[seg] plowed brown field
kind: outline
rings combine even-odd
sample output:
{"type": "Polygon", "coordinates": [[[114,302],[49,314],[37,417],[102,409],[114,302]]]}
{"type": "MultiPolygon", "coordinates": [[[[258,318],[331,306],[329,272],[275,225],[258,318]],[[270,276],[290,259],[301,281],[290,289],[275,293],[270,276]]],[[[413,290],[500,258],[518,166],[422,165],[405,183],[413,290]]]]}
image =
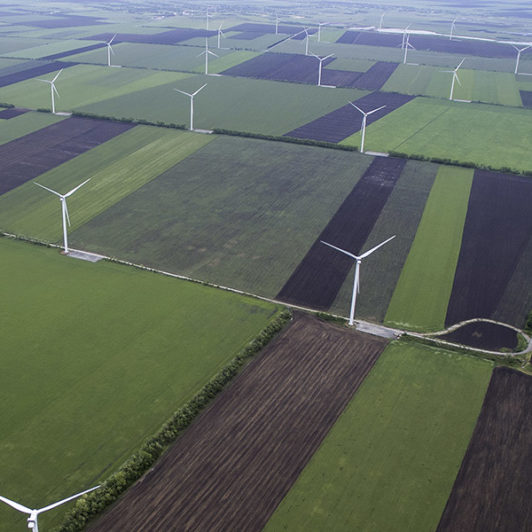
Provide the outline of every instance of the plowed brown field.
{"type": "Polygon", "coordinates": [[[195,422],[147,475],[133,486],[113,508],[89,529],[93,531],[104,531],[125,529],[158,531],[197,530],[207,531],[230,530],[260,531],[287,492],[374,364],[386,344],[385,340],[327,324],[306,315],[298,315],[290,326],[268,346],[195,422]]]}

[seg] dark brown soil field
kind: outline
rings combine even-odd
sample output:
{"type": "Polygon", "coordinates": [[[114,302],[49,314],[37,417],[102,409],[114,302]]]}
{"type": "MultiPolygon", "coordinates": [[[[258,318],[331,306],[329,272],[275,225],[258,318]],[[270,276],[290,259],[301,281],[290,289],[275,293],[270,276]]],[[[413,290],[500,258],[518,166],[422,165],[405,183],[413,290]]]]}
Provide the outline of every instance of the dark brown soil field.
{"type": "Polygon", "coordinates": [[[296,315],[294,322],[259,355],[212,404],[183,435],[146,476],[129,489],[125,496],[89,529],[94,532],[127,529],[157,531],[260,531],[303,469],[374,364],[386,344],[385,340],[321,322],[307,315],[296,315]]]}
{"type": "Polygon", "coordinates": [[[20,70],[4,75],[0,75],[0,87],[2,87],[22,81],[47,74],[47,73],[56,71],[76,65],[79,63],[71,62],[64,62],[55,61],[48,63],[43,63],[24,70],[20,70]]]}
{"type": "Polygon", "coordinates": [[[371,91],[379,90],[386,82],[398,66],[398,63],[384,62],[378,62],[373,65],[356,80],[352,87],[364,90],[373,90],[371,91]]]}
{"type": "Polygon", "coordinates": [[[29,110],[28,109],[18,108],[7,108],[9,109],[1,110],[0,113],[0,119],[10,119],[25,113],[29,112],[29,110]]]}
{"type": "MultiPolygon", "coordinates": [[[[113,42],[117,44],[121,42],[157,44],[173,44],[198,37],[209,37],[217,34],[217,31],[211,30],[204,30],[188,28],[177,28],[165,32],[153,34],[118,33],[113,42]]],[[[83,37],[84,40],[99,40],[107,42],[113,37],[114,33],[103,33],[87,37],[83,37]]]]}
{"type": "Polygon", "coordinates": [[[490,350],[499,350],[503,348],[514,349],[517,344],[517,334],[515,330],[497,324],[486,322],[477,322],[468,324],[452,332],[438,337],[444,340],[473,347],[490,350]]]}
{"type": "Polygon", "coordinates": [[[532,108],[532,91],[527,91],[521,90],[520,93],[521,98],[523,106],[527,108],[532,108]]]}
{"type": "Polygon", "coordinates": [[[326,310],[332,305],[346,277],[353,267],[354,261],[345,255],[330,248],[319,241],[322,240],[358,255],[367,239],[406,163],[404,159],[377,157],[366,171],[292,274],[277,296],[277,299],[295,304],[317,309],[326,310]]]}
{"type": "Polygon", "coordinates": [[[474,176],[463,233],[462,242],[446,318],[447,326],[472,318],[491,318],[497,308],[506,287],[532,234],[532,182],[531,178],[480,170],[476,170],[474,176]]]}
{"type": "Polygon", "coordinates": [[[104,43],[98,43],[78,48],[67,51],[46,56],[40,59],[47,60],[56,60],[65,57],[101,48],[107,45],[104,43]]]}
{"type": "Polygon", "coordinates": [[[0,195],[81,154],[132,128],[133,124],[83,118],[69,118],[39,130],[0,146],[0,195]]]}
{"type": "MultiPolygon", "coordinates": [[[[348,104],[285,134],[286,136],[337,143],[359,131],[362,126],[362,114],[348,104]]],[[[404,95],[396,93],[388,93],[374,92],[352,102],[366,112],[384,105],[387,107],[367,117],[367,126],[383,117],[412,100],[413,96],[404,95]]]]}
{"type": "MultiPolygon", "coordinates": [[[[508,45],[492,42],[469,40],[459,40],[455,39],[451,40],[447,38],[428,35],[410,35],[410,43],[418,50],[439,52],[453,54],[478,56],[483,57],[514,57],[515,53],[514,49],[508,45]]],[[[389,47],[396,47],[401,46],[402,38],[402,34],[394,34],[371,32],[363,32],[347,31],[335,42],[339,43],[389,47]]]]}
{"type": "Polygon", "coordinates": [[[532,417],[529,412],[532,399],[532,377],[507,368],[499,367],[494,370],[478,421],[437,530],[439,532],[529,532],[532,528],[532,506],[529,501],[532,490],[532,417]]]}

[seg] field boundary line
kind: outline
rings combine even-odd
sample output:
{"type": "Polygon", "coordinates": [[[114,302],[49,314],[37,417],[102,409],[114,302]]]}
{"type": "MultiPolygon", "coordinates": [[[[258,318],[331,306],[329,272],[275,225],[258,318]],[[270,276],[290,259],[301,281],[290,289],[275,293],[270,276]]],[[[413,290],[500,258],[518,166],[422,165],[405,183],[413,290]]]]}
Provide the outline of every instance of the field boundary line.
{"type": "MultiPolygon", "coordinates": [[[[479,318],[475,318],[455,325],[449,328],[457,328],[470,322],[481,321],[492,321],[497,324],[511,328],[523,335],[528,344],[525,350],[518,352],[505,352],[491,351],[451,342],[432,337],[449,331],[444,330],[428,333],[420,333],[403,329],[390,328],[385,325],[357,319],[355,321],[355,329],[366,333],[390,338],[394,337],[409,336],[425,340],[434,343],[481,353],[500,356],[505,358],[528,354],[532,352],[532,338],[519,328],[500,322],[479,318]]],[[[271,303],[277,305],[314,314],[320,314],[319,310],[286,302],[230,287],[155,268],[122,259],[88,251],[70,248],[74,252],[84,253],[101,256],[103,260],[170,277],[218,289],[271,303]]],[[[34,244],[57,249],[62,249],[62,245],[55,244],[37,239],[0,231],[1,236],[34,244]]],[[[329,314],[331,317],[347,321],[347,317],[335,314],[329,314]]]]}

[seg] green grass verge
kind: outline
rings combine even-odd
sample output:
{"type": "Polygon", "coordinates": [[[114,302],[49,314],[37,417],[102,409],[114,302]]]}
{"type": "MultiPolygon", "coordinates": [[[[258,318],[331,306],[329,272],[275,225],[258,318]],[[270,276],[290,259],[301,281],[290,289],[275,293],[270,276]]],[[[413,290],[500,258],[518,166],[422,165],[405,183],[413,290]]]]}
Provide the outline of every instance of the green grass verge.
{"type": "MultiPolygon", "coordinates": [[[[113,68],[89,65],[78,65],[64,70],[56,82],[56,86],[60,96],[56,101],[56,110],[61,111],[71,111],[92,103],[127,94],[164,84],[173,83],[188,77],[188,74],[173,72],[152,71],[145,69],[113,68]]],[[[24,107],[49,109],[51,106],[49,86],[32,79],[24,81],[0,88],[0,100],[24,107]]],[[[45,79],[51,79],[55,76],[53,72],[41,77],[45,79]]]]}
{"type": "MultiPolygon", "coordinates": [[[[68,200],[72,231],[105,210],[124,197],[136,190],[212,140],[212,136],[195,134],[176,130],[146,126],[138,126],[97,147],[39,176],[34,181],[64,193],[90,177],[90,181],[68,200]]],[[[32,180],[0,197],[0,228],[5,231],[53,242],[62,239],[62,227],[60,205],[56,197],[37,187],[32,180]]]]}
{"type": "Polygon", "coordinates": [[[395,342],[387,348],[350,403],[266,526],[265,532],[286,530],[293,531],[320,530],[380,532],[388,530],[400,531],[435,530],[472,434],[490,377],[492,364],[485,361],[459,355],[416,344],[395,342]]]}
{"type": "Polygon", "coordinates": [[[110,254],[133,261],[268,296],[275,296],[370,163],[372,158],[349,152],[236,137],[223,136],[218,138],[74,232],[71,238],[74,246],[110,254]]]}
{"type": "MultiPolygon", "coordinates": [[[[0,420],[0,467],[2,471],[2,494],[31,507],[40,507],[98,483],[113,471],[211,378],[262,330],[279,309],[273,305],[213,289],[106,262],[94,264],[63,257],[55,250],[0,238],[1,276],[5,280],[0,315],[3,328],[0,381],[3,404],[0,420]]],[[[11,531],[23,527],[26,517],[3,504],[0,508],[0,531],[11,531]]],[[[65,507],[42,516],[41,528],[48,529],[59,522],[65,507]]]]}
{"type": "Polygon", "coordinates": [[[415,238],[400,276],[385,317],[385,324],[416,330],[440,330],[444,328],[445,317],[454,279],[473,176],[473,170],[445,166],[441,166],[427,201],[415,238]]]}
{"type": "MultiPolygon", "coordinates": [[[[420,155],[425,157],[472,163],[497,169],[511,168],[517,171],[532,171],[532,152],[529,148],[528,139],[532,137],[532,110],[482,104],[453,102],[423,97],[419,97],[369,126],[366,132],[366,149],[385,152],[396,151],[411,155],[420,155]]],[[[341,142],[347,145],[359,145],[360,132],[341,142]]]]}
{"type": "Polygon", "coordinates": [[[15,117],[8,120],[0,120],[0,145],[6,143],[53,124],[64,119],[65,118],[46,113],[30,112],[15,117]]]}
{"type": "MultiPolygon", "coordinates": [[[[394,240],[363,261],[361,272],[361,292],[357,300],[357,315],[366,319],[382,322],[401,272],[415,236],[425,205],[438,170],[438,165],[416,161],[408,161],[362,250],[369,249],[393,235],[397,235],[394,240]]],[[[349,311],[352,294],[353,270],[350,271],[329,312],[347,316],[349,311]]]]}

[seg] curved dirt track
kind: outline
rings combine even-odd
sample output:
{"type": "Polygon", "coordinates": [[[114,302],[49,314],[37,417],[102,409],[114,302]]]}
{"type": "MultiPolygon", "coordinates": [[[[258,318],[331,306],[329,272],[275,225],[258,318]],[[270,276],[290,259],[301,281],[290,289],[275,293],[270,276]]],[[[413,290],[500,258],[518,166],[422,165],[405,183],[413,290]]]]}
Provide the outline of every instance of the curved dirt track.
{"type": "Polygon", "coordinates": [[[292,324],[276,338],[212,404],[170,449],[150,472],[132,487],[90,530],[105,531],[122,529],[159,531],[174,530],[245,530],[249,532],[261,530],[372,367],[386,344],[386,340],[321,322],[307,315],[297,315],[292,324]]]}

